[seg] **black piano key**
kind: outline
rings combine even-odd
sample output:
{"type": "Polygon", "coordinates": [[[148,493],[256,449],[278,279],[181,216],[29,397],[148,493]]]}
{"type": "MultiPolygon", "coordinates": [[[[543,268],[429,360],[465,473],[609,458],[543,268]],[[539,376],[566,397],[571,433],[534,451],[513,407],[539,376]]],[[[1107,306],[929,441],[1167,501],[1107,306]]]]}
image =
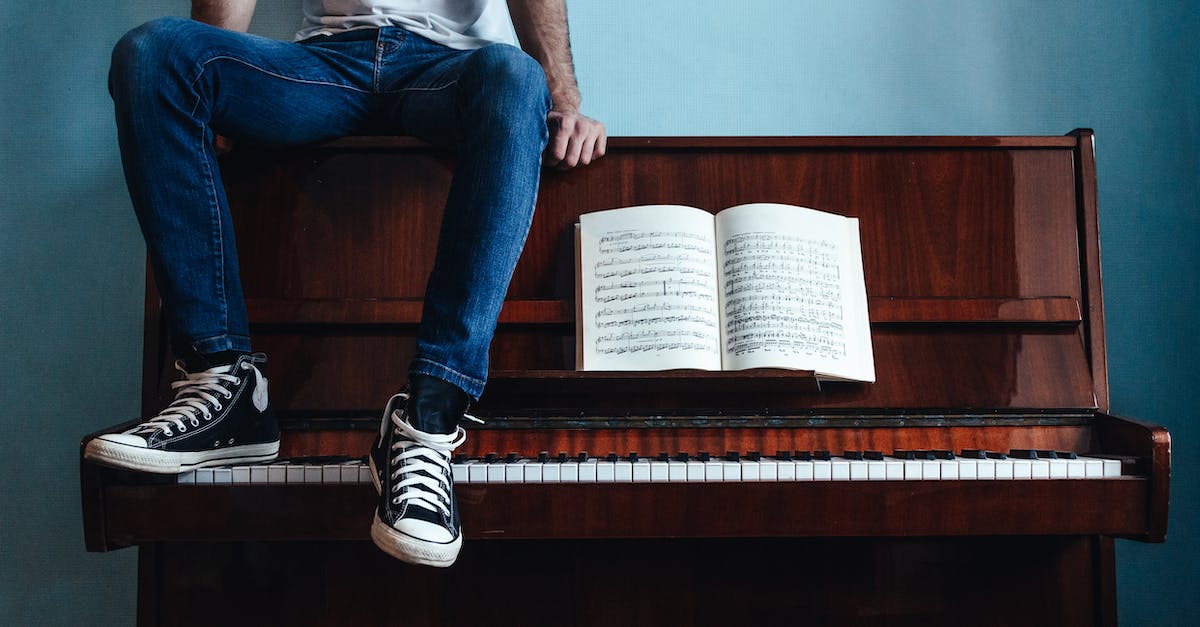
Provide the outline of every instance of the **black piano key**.
{"type": "Polygon", "coordinates": [[[540,451],[538,454],[538,462],[544,464],[549,461],[549,453],[546,451],[540,451]]]}
{"type": "Polygon", "coordinates": [[[568,459],[568,454],[565,452],[559,452],[556,462],[561,463],[567,463],[568,459]]]}
{"type": "Polygon", "coordinates": [[[700,451],[698,454],[698,459],[702,462],[706,462],[710,461],[711,457],[710,453],[706,451],[700,451]]]}
{"type": "Polygon", "coordinates": [[[671,459],[667,452],[660,452],[657,457],[657,461],[662,462],[667,462],[671,459]]]}
{"type": "Polygon", "coordinates": [[[863,455],[861,451],[853,450],[855,451],[844,451],[841,457],[850,460],[859,461],[863,461],[863,455]]]}
{"type": "Polygon", "coordinates": [[[986,451],[985,453],[988,459],[1004,460],[1008,458],[1004,453],[993,451],[986,451]]]}
{"type": "Polygon", "coordinates": [[[587,451],[580,451],[576,457],[577,461],[581,463],[586,461],[589,456],[587,451]]]}
{"type": "Polygon", "coordinates": [[[955,459],[954,453],[949,450],[933,450],[932,452],[935,458],[945,460],[951,460],[955,459]]]}
{"type": "Polygon", "coordinates": [[[761,460],[761,453],[757,451],[749,451],[746,456],[747,459],[753,462],[757,462],[761,460]]]}
{"type": "Polygon", "coordinates": [[[1072,451],[1056,451],[1057,458],[1062,459],[1078,459],[1078,455],[1072,451]]]}
{"type": "Polygon", "coordinates": [[[789,451],[776,451],[774,458],[783,461],[792,461],[793,457],[792,453],[789,451]]]}
{"type": "Polygon", "coordinates": [[[883,452],[879,451],[868,450],[863,452],[863,457],[868,460],[877,461],[882,461],[884,458],[883,452]]]}
{"type": "Polygon", "coordinates": [[[982,450],[976,449],[964,449],[960,452],[960,456],[967,459],[986,459],[987,457],[986,452],[982,450]]]}
{"type": "Polygon", "coordinates": [[[1058,459],[1057,452],[1052,450],[1039,450],[1041,449],[1035,451],[1038,459],[1058,459]]]}
{"type": "Polygon", "coordinates": [[[689,453],[685,452],[681,452],[676,455],[676,460],[680,462],[688,462],[690,458],[689,453]]]}
{"type": "Polygon", "coordinates": [[[467,458],[465,454],[456,454],[453,459],[453,464],[461,464],[465,463],[467,458]]]}
{"type": "Polygon", "coordinates": [[[929,450],[921,450],[919,449],[911,451],[914,455],[914,459],[926,461],[932,461],[936,459],[933,451],[929,450]]]}
{"type": "Polygon", "coordinates": [[[813,461],[813,454],[809,451],[798,451],[800,450],[794,452],[795,459],[799,461],[813,461]]]}
{"type": "Polygon", "coordinates": [[[1009,452],[1009,456],[1015,459],[1026,460],[1034,460],[1038,459],[1037,451],[1030,449],[1011,449],[1009,452]]]}
{"type": "Polygon", "coordinates": [[[735,451],[727,451],[725,458],[726,461],[736,462],[740,460],[740,456],[739,452],[735,451]]]}
{"type": "Polygon", "coordinates": [[[630,452],[629,455],[629,461],[634,463],[638,462],[638,456],[637,452],[630,452]]]}
{"type": "Polygon", "coordinates": [[[914,451],[903,449],[895,449],[892,456],[895,458],[905,460],[917,460],[916,452],[914,451]]]}
{"type": "Polygon", "coordinates": [[[484,460],[487,463],[493,463],[497,460],[498,456],[496,453],[492,452],[485,455],[484,460]]]}
{"type": "Polygon", "coordinates": [[[610,463],[614,463],[618,461],[618,455],[614,452],[610,452],[606,457],[606,462],[610,463]]]}
{"type": "Polygon", "coordinates": [[[831,461],[832,457],[831,453],[827,450],[820,450],[818,451],[813,451],[812,458],[817,460],[824,461],[831,461]]]}

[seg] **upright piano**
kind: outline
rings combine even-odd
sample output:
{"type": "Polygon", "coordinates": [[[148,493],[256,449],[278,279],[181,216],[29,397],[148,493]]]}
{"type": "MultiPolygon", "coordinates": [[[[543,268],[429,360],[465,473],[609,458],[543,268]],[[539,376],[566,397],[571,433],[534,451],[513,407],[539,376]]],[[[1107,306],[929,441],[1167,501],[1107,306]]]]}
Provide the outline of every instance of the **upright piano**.
{"type": "MultiPolygon", "coordinates": [[[[411,567],[383,555],[366,540],[376,496],[362,465],[385,402],[405,381],[454,158],[451,154],[407,138],[353,137],[296,150],[236,150],[221,163],[236,224],[255,349],[268,353],[267,377],[284,432],[280,463],[200,470],[176,478],[139,475],[81,463],[84,533],[91,552],[138,546],[138,624],[749,624],[753,623],[1110,625],[1116,623],[1114,538],[1165,541],[1171,444],[1164,428],[1109,414],[1093,133],[1079,130],[1053,137],[864,137],[614,138],[604,159],[572,172],[545,171],[532,231],[508,293],[491,352],[492,376],[454,467],[467,542],[456,566],[445,570],[411,567]],[[572,228],[583,212],[643,204],[683,204],[714,210],[749,202],[784,202],[859,218],[877,382],[831,384],[799,371],[621,373],[575,371],[572,228]]],[[[148,414],[169,402],[173,367],[153,281],[147,281],[143,405],[148,414]]]]}

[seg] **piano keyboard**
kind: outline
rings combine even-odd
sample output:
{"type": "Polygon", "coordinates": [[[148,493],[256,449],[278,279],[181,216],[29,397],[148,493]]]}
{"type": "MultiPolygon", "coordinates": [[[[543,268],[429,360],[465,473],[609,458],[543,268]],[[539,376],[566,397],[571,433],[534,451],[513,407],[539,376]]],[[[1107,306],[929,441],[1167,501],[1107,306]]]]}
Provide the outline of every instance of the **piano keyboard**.
{"type": "MultiPolygon", "coordinates": [[[[772,456],[731,452],[722,456],[679,454],[644,458],[637,455],[593,457],[584,452],[574,456],[539,454],[538,458],[490,454],[481,458],[456,457],[451,465],[455,484],[625,483],[866,481],[924,481],[1102,479],[1121,477],[1121,460],[1081,456],[1069,452],[1014,450],[1006,454],[988,451],[966,450],[956,455],[948,451],[894,451],[890,456],[874,451],[848,451],[836,456],[824,451],[779,452],[772,456]]],[[[197,469],[177,476],[177,484],[271,485],[288,484],[372,484],[369,466],[361,459],[300,458],[265,464],[197,469]]]]}

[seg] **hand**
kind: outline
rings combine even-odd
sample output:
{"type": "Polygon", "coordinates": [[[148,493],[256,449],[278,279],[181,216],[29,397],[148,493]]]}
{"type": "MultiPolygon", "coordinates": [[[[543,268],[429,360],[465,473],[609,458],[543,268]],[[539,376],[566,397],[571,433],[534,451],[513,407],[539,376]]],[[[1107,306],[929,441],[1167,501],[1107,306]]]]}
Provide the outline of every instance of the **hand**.
{"type": "Polygon", "coordinates": [[[554,167],[560,170],[568,170],[579,165],[586,165],[604,155],[606,150],[607,138],[605,127],[601,122],[583,115],[579,111],[561,110],[551,110],[546,117],[550,136],[543,158],[543,163],[549,167],[554,167]]]}
{"type": "Polygon", "coordinates": [[[213,134],[213,144],[215,152],[219,157],[233,150],[234,144],[233,140],[225,136],[218,134],[213,134]]]}

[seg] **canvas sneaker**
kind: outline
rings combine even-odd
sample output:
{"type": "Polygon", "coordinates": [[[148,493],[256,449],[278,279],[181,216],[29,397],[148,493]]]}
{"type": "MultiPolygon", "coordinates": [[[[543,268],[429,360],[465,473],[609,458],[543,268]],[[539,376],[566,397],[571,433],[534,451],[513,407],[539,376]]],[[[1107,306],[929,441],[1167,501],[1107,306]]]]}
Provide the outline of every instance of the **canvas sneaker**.
{"type": "Polygon", "coordinates": [[[452,566],[462,546],[461,523],[454,493],[451,466],[452,451],[465,441],[466,431],[460,426],[451,434],[426,433],[413,426],[408,417],[408,393],[392,396],[385,409],[380,430],[369,457],[374,482],[380,498],[371,529],[371,538],[379,548],[390,555],[408,563],[444,567],[452,566]]]}
{"type": "Polygon", "coordinates": [[[259,354],[241,355],[231,364],[216,366],[197,372],[188,372],[182,362],[175,363],[183,378],[170,384],[175,391],[175,400],[155,416],[125,430],[98,436],[87,443],[83,458],[100,464],[151,473],[178,474],[199,467],[268,461],[277,458],[279,447],[279,432],[276,418],[269,405],[267,380],[263,373],[267,356],[259,354]]]}

